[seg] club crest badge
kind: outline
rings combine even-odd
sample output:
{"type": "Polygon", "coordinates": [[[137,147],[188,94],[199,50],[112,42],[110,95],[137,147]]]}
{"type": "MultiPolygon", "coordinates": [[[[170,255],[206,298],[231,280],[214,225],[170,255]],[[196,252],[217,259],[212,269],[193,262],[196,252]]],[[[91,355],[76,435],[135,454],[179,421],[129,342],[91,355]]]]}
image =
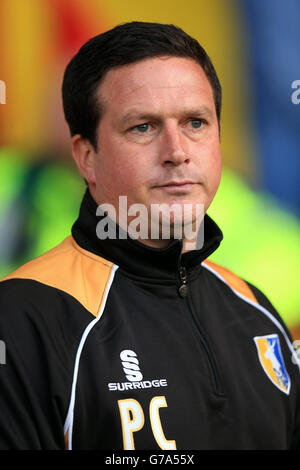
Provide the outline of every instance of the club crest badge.
{"type": "Polygon", "coordinates": [[[281,350],[279,338],[277,334],[270,334],[270,335],[254,337],[254,339],[257,349],[259,359],[262,366],[266,374],[276,387],[278,387],[283,393],[289,394],[290,390],[291,383],[290,378],[287,372],[281,350]]]}

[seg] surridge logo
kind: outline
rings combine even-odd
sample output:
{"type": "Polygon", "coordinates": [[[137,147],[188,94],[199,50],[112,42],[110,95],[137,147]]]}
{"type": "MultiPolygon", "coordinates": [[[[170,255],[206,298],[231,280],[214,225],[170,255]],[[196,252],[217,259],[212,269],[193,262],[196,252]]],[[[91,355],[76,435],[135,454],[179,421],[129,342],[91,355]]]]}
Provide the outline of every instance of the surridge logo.
{"type": "Polygon", "coordinates": [[[140,368],[139,361],[135,352],[129,349],[121,350],[120,356],[121,362],[125,376],[128,382],[120,382],[108,383],[108,387],[110,391],[122,391],[136,389],[142,389],[156,387],[163,387],[167,386],[167,380],[165,379],[143,380],[143,375],[140,368]]]}
{"type": "Polygon", "coordinates": [[[131,382],[138,382],[142,380],[143,376],[140,370],[139,366],[139,362],[137,358],[137,356],[135,352],[131,350],[124,350],[120,353],[120,357],[122,362],[123,369],[127,379],[131,382]]]}

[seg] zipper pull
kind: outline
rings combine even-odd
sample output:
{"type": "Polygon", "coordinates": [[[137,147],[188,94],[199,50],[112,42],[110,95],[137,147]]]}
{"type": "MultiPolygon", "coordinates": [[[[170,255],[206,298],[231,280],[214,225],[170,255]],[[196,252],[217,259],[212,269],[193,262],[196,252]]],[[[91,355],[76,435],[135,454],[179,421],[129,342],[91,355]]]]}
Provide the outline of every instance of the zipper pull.
{"type": "Polygon", "coordinates": [[[186,268],[183,266],[181,266],[179,270],[180,278],[180,285],[178,291],[180,296],[183,298],[187,297],[188,293],[187,278],[186,268]]]}

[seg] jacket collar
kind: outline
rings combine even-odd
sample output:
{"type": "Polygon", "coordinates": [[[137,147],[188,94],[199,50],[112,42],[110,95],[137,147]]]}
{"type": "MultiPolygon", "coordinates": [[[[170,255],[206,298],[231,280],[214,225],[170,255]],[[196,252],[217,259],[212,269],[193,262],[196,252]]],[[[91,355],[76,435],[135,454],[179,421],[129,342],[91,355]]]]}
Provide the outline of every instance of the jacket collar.
{"type": "Polygon", "coordinates": [[[100,219],[96,214],[97,204],[92,197],[87,189],[80,208],[79,216],[72,228],[72,234],[75,240],[83,249],[87,250],[112,262],[131,275],[144,278],[159,279],[178,279],[178,271],[180,266],[185,266],[190,274],[194,273],[201,268],[201,262],[203,261],[217,249],[223,237],[222,232],[213,220],[206,214],[204,218],[204,243],[201,249],[181,254],[182,246],[182,240],[171,240],[168,246],[164,248],[153,248],[129,237],[125,239],[110,239],[100,240],[97,236],[96,231],[96,227],[100,219]]]}

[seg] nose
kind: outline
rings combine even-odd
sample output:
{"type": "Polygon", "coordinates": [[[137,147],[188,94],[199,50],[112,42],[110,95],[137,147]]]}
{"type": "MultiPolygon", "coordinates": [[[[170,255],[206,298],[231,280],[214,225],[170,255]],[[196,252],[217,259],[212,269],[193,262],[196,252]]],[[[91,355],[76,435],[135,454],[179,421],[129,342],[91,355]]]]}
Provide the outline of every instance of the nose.
{"type": "Polygon", "coordinates": [[[188,163],[189,159],[186,153],[185,148],[184,136],[183,136],[175,123],[171,123],[173,124],[165,125],[161,135],[160,157],[162,165],[171,165],[178,166],[184,163],[188,163]]]}

